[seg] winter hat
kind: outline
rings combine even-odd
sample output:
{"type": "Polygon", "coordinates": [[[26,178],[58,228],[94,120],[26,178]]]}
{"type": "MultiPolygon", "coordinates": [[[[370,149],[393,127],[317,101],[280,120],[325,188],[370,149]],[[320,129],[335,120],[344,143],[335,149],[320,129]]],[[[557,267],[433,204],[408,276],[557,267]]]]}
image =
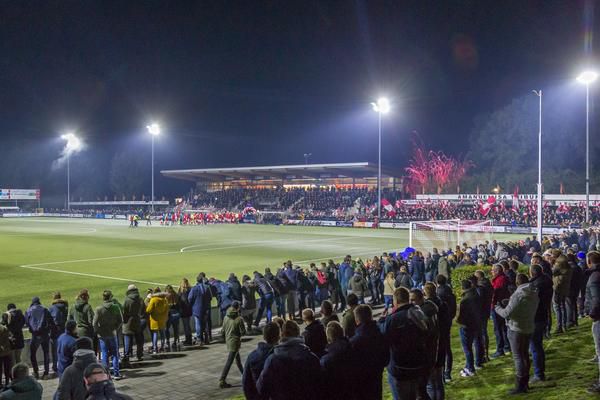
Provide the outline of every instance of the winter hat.
{"type": "Polygon", "coordinates": [[[137,288],[134,284],[130,284],[127,289],[128,291],[137,289],[137,288]]]}
{"type": "Polygon", "coordinates": [[[106,375],[110,376],[110,374],[106,367],[101,364],[97,363],[93,363],[89,365],[88,365],[84,371],[84,378],[88,378],[98,372],[93,372],[97,370],[102,370],[106,375]]]}
{"type": "Polygon", "coordinates": [[[91,339],[87,337],[83,336],[85,337],[81,337],[76,340],[76,348],[77,350],[84,349],[89,350],[93,350],[93,343],[91,339]]]}
{"type": "Polygon", "coordinates": [[[32,299],[31,304],[39,304],[40,302],[40,298],[38,296],[34,296],[32,299]]]}
{"type": "Polygon", "coordinates": [[[585,259],[586,255],[585,252],[581,251],[577,253],[577,257],[580,259],[585,259]]]}

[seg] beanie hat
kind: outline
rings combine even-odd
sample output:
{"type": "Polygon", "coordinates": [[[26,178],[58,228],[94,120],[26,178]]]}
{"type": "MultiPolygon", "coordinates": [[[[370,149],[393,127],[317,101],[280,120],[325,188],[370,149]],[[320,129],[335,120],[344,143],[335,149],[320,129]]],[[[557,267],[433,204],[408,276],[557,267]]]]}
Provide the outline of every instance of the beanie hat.
{"type": "Polygon", "coordinates": [[[81,337],[76,340],[76,348],[77,350],[84,349],[89,350],[93,350],[93,344],[91,339],[87,337],[83,336],[85,337],[81,337]]]}
{"type": "Polygon", "coordinates": [[[128,291],[137,289],[137,288],[134,284],[130,284],[127,289],[128,291]]]}
{"type": "Polygon", "coordinates": [[[40,302],[40,298],[38,296],[34,296],[32,299],[31,304],[39,304],[40,302]]]}
{"type": "Polygon", "coordinates": [[[106,374],[110,376],[109,372],[104,365],[97,363],[92,363],[87,366],[84,371],[84,378],[88,378],[94,374],[94,371],[99,369],[103,370],[106,374]]]}

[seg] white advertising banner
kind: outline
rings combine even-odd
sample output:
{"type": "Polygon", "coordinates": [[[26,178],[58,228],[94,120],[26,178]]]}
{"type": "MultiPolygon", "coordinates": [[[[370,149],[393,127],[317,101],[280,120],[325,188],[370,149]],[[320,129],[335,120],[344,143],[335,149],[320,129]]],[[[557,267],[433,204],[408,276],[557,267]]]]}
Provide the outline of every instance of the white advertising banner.
{"type": "Polygon", "coordinates": [[[0,188],[0,200],[38,200],[40,197],[40,189],[8,189],[0,188]]]}

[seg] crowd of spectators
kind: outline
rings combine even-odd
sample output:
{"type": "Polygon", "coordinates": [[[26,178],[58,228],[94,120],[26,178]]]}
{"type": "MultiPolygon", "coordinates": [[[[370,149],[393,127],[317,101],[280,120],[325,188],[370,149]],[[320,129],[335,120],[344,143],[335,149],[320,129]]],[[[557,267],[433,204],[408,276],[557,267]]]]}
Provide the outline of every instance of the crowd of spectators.
{"type": "MultiPolygon", "coordinates": [[[[600,349],[600,257],[596,232],[583,230],[544,237],[541,242],[535,237],[516,243],[487,242],[422,253],[408,247],[403,253],[385,253],[363,261],[347,255],[339,265],[332,260],[303,268],[288,260],[279,268],[237,277],[233,272],[225,281],[199,274],[193,287],[185,278],[178,287],[153,288],[142,294],[135,285],[129,285],[121,303],[108,288],[102,294],[103,303],[95,307],[89,304],[89,292],[82,288],[72,306],[56,291],[48,308],[36,296],[24,313],[14,304],[9,304],[0,324],[0,375],[4,374],[4,388],[0,400],[26,392],[32,400],[41,398],[42,388],[36,380],[59,377],[56,399],[94,399],[111,392],[111,399],[129,398],[115,392],[113,380],[121,379],[133,356],[142,361],[147,351],[152,354],[178,350],[183,346],[213,344],[211,312],[213,298],[223,321],[222,332],[228,355],[218,384],[222,388],[232,387],[226,380],[234,361],[243,377],[244,394],[250,399],[340,398],[355,399],[380,399],[382,395],[382,376],[385,366],[393,399],[445,399],[444,384],[454,379],[451,328],[455,320],[467,363],[459,372],[462,379],[469,379],[488,363],[511,352],[515,363],[515,386],[510,394],[526,393],[530,386],[546,379],[546,366],[543,342],[550,335],[567,335],[582,317],[592,317],[595,346],[600,349]],[[239,352],[244,334],[261,329],[265,338],[243,363],[239,352]],[[21,361],[25,326],[31,333],[30,354],[33,376],[21,361]],[[453,278],[457,270],[474,265],[477,258],[478,271],[459,281],[453,278]],[[495,353],[488,353],[492,344],[487,328],[490,317],[494,327],[495,353]],[[382,316],[375,322],[372,307],[384,306],[382,316]],[[40,346],[43,354],[43,369],[41,373],[36,355],[40,346]],[[150,349],[144,349],[145,331],[151,339],[150,349]],[[454,294],[458,286],[463,290],[459,302],[454,294]],[[533,374],[530,378],[530,350],[533,357],[533,374]],[[491,275],[485,272],[491,263],[491,275]]],[[[589,387],[590,393],[600,393],[600,382],[589,387]]]]}

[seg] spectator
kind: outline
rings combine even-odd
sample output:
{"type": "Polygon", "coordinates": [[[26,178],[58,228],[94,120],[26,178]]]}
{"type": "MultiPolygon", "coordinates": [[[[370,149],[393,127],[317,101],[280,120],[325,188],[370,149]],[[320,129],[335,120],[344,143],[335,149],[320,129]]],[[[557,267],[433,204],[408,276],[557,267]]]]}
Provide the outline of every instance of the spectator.
{"type": "Polygon", "coordinates": [[[98,334],[101,353],[102,362],[108,369],[109,363],[109,357],[112,357],[112,364],[114,377],[117,381],[122,378],[120,373],[119,364],[119,358],[117,332],[123,321],[121,312],[119,308],[113,301],[113,296],[111,290],[105,290],[102,295],[103,299],[103,304],[96,308],[93,324],[94,331],[98,334]]]}
{"type": "Polygon", "coordinates": [[[322,389],[319,360],[303,342],[298,325],[293,321],[285,321],[282,333],[282,338],[280,344],[274,348],[273,352],[267,359],[262,372],[257,382],[257,390],[263,398],[274,400],[293,400],[316,399],[320,398],[322,389]]]}
{"type": "Polygon", "coordinates": [[[423,312],[427,315],[429,311],[434,309],[430,303],[437,307],[437,316],[438,334],[437,353],[435,356],[433,368],[428,378],[427,387],[427,393],[431,400],[442,400],[445,398],[444,383],[444,370],[446,362],[446,356],[451,341],[445,340],[446,336],[449,340],[452,320],[447,303],[443,302],[436,292],[436,287],[432,282],[427,282],[424,286],[423,291],[426,299],[423,308],[423,312]]]}
{"type": "Polygon", "coordinates": [[[165,328],[166,338],[166,346],[167,352],[170,348],[173,351],[180,349],[179,343],[180,337],[179,329],[181,317],[181,307],[180,298],[171,285],[166,285],[166,298],[169,309],[166,330],[165,328]],[[173,344],[170,343],[170,328],[173,332],[173,344]]]}
{"type": "Polygon", "coordinates": [[[356,271],[353,277],[349,280],[348,287],[348,293],[351,293],[357,296],[359,304],[364,304],[364,300],[365,294],[368,290],[367,285],[365,280],[360,272],[356,271]]]}
{"type": "Polygon", "coordinates": [[[254,273],[254,282],[257,288],[260,299],[259,302],[259,309],[254,322],[254,326],[258,327],[263,314],[266,313],[266,317],[267,323],[271,322],[272,318],[272,308],[274,297],[274,289],[270,281],[267,278],[258,272],[256,270],[254,273]]]}
{"type": "Polygon", "coordinates": [[[143,353],[144,337],[142,323],[142,315],[145,314],[145,306],[138,289],[134,284],[129,284],[123,306],[123,328],[122,328],[124,339],[124,354],[122,363],[125,368],[130,366],[129,358],[133,356],[133,341],[135,338],[137,361],[143,361],[143,353]]]}
{"type": "Polygon", "coordinates": [[[196,341],[201,344],[209,344],[209,336],[207,330],[208,319],[210,318],[210,305],[212,298],[212,294],[209,287],[204,281],[205,275],[201,272],[197,277],[197,284],[189,291],[188,300],[192,307],[192,312],[195,321],[196,341]]]}
{"type": "Polygon", "coordinates": [[[388,272],[384,280],[383,285],[384,303],[384,307],[383,316],[387,316],[389,308],[393,305],[393,294],[395,290],[395,281],[393,272],[388,272]]]}
{"type": "MultiPolygon", "coordinates": [[[[590,271],[590,275],[586,287],[585,306],[588,313],[593,322],[592,325],[592,332],[594,341],[597,360],[600,359],[600,253],[596,251],[590,251],[587,255],[587,264],[590,271]]],[[[591,386],[587,391],[593,394],[596,394],[600,393],[600,380],[591,386]]]]}
{"type": "Polygon", "coordinates": [[[156,287],[151,295],[150,293],[146,299],[147,304],[146,307],[146,312],[149,317],[149,326],[152,337],[152,354],[156,354],[165,350],[164,346],[165,344],[165,329],[167,324],[169,308],[168,304],[165,298],[165,293],[161,292],[160,287],[156,287]],[[160,335],[160,349],[158,346],[158,339],[160,335]]]}
{"type": "Polygon", "coordinates": [[[234,273],[230,273],[229,278],[228,276],[227,284],[229,285],[230,291],[230,296],[233,301],[238,301],[240,304],[242,301],[242,286],[236,275],[234,273]]]}
{"type": "MultiPolygon", "coordinates": [[[[409,288],[407,285],[402,285],[409,289],[413,286],[419,288],[425,283],[425,265],[422,256],[421,252],[417,251],[418,252],[414,253],[410,261],[409,272],[412,280],[412,284],[409,288]]],[[[397,287],[400,285],[396,285],[397,287]]]]}
{"type": "Polygon", "coordinates": [[[313,353],[318,357],[322,357],[325,353],[325,348],[328,342],[324,326],[321,322],[314,317],[314,312],[310,309],[305,309],[302,313],[302,318],[306,326],[302,335],[306,344],[313,353]]]}
{"type": "Polygon", "coordinates": [[[49,376],[49,349],[50,333],[53,328],[53,321],[48,309],[41,305],[39,297],[33,297],[31,305],[25,314],[25,319],[31,335],[30,350],[30,355],[31,363],[34,373],[34,378],[39,379],[39,372],[37,360],[37,350],[41,344],[44,360],[44,371],[42,379],[47,379],[49,376]]]}
{"type": "Polygon", "coordinates": [[[77,329],[77,325],[75,321],[69,320],[66,324],[64,332],[59,337],[57,341],[57,372],[60,379],[65,369],[72,364],[75,351],[76,351],[77,329]]]}
{"type": "Polygon", "coordinates": [[[69,309],[69,319],[73,320],[77,323],[78,337],[87,337],[94,339],[95,337],[93,327],[94,312],[92,307],[88,304],[89,298],[89,293],[87,289],[82,289],[76,299],[75,306],[69,309]]]}
{"type": "Polygon", "coordinates": [[[288,260],[285,264],[284,269],[278,274],[278,278],[282,281],[282,283],[287,289],[286,301],[288,317],[291,321],[295,318],[295,314],[298,307],[298,291],[300,288],[298,277],[298,270],[293,267],[291,260],[288,260]]]}
{"type": "Polygon", "coordinates": [[[243,275],[242,279],[241,292],[241,314],[242,318],[246,323],[246,330],[249,331],[252,329],[252,323],[254,319],[254,314],[257,308],[256,297],[256,284],[252,281],[248,275],[243,275]]]}
{"type": "Polygon", "coordinates": [[[73,356],[73,363],[65,369],[62,375],[56,392],[54,396],[54,400],[81,400],[86,398],[87,392],[84,381],[84,371],[88,365],[93,364],[97,362],[93,348],[93,341],[88,337],[81,337],[76,340],[76,349],[73,356]]]}
{"type": "Polygon", "coordinates": [[[275,322],[268,322],[263,329],[263,336],[264,342],[259,342],[256,349],[251,352],[247,357],[242,379],[242,383],[244,394],[247,400],[260,400],[262,399],[257,390],[256,385],[259,377],[264,367],[265,362],[268,356],[272,353],[274,348],[279,341],[281,334],[280,326],[275,322]]]}
{"type": "Polygon", "coordinates": [[[572,271],[565,255],[560,255],[560,251],[558,249],[557,252],[552,254],[556,259],[552,270],[554,294],[553,301],[553,305],[555,310],[557,321],[557,326],[554,333],[557,334],[563,333],[567,328],[566,299],[570,293],[572,271]]]}
{"type": "Polygon", "coordinates": [[[178,294],[181,307],[181,319],[184,332],[185,339],[183,343],[186,346],[192,346],[192,333],[190,321],[193,315],[192,306],[189,301],[188,298],[191,288],[190,284],[187,278],[183,278],[178,289],[178,294]]]}
{"type": "Polygon", "coordinates": [[[482,270],[477,270],[474,275],[477,281],[473,282],[481,299],[482,311],[481,315],[482,319],[480,334],[477,341],[479,346],[480,362],[485,363],[489,361],[489,341],[488,326],[493,295],[493,288],[491,283],[482,270]]]}
{"type": "Polygon", "coordinates": [[[417,397],[418,381],[420,373],[427,365],[427,360],[423,355],[426,351],[428,330],[425,316],[420,308],[409,303],[409,292],[406,288],[400,287],[395,290],[394,295],[395,311],[380,320],[379,325],[385,339],[390,345],[390,360],[387,368],[389,382],[394,400],[412,400],[417,397]]]}
{"type": "Polygon", "coordinates": [[[334,321],[339,322],[339,319],[337,315],[333,311],[333,304],[328,300],[324,300],[321,304],[321,311],[322,317],[320,321],[323,326],[326,327],[329,322],[334,321]]]}
{"type": "Polygon", "coordinates": [[[506,351],[510,351],[510,345],[507,336],[506,323],[505,319],[498,315],[495,311],[495,306],[510,297],[509,288],[508,290],[509,282],[507,276],[503,273],[503,268],[501,264],[497,264],[492,267],[492,278],[491,282],[493,290],[491,309],[491,314],[494,327],[494,332],[496,339],[496,351],[492,356],[493,359],[504,355],[506,351]]]}
{"type": "Polygon", "coordinates": [[[8,387],[10,383],[11,379],[12,359],[11,353],[11,349],[10,330],[6,327],[8,320],[8,314],[2,314],[2,320],[0,326],[0,388],[8,387]],[[4,386],[2,383],[2,377],[4,374],[4,386]]]}
{"type": "Polygon", "coordinates": [[[482,305],[480,296],[470,280],[463,280],[462,285],[463,294],[460,302],[457,319],[457,322],[460,326],[459,333],[466,360],[466,364],[459,374],[463,377],[471,377],[475,375],[475,365],[473,345],[480,333],[482,320],[481,315],[482,305]]]}
{"type": "Polygon", "coordinates": [[[356,383],[355,388],[356,392],[354,397],[358,400],[378,399],[382,398],[382,381],[381,376],[385,367],[389,362],[389,347],[372,316],[371,308],[365,305],[360,305],[354,309],[355,319],[357,324],[355,335],[349,340],[355,353],[356,360],[360,360],[361,366],[361,374],[355,375],[356,383]]]}
{"type": "Polygon", "coordinates": [[[132,398],[124,394],[117,392],[111,379],[110,374],[106,367],[100,364],[94,363],[85,368],[84,375],[84,379],[87,390],[86,400],[132,400],[132,398]]]}
{"type": "Polygon", "coordinates": [[[583,271],[577,262],[577,258],[575,254],[568,254],[567,257],[569,265],[571,269],[571,276],[569,293],[566,299],[566,311],[567,329],[578,325],[578,297],[585,284],[585,277],[583,271]]]}
{"type": "Polygon", "coordinates": [[[43,386],[29,375],[29,367],[23,363],[17,363],[12,369],[13,382],[7,387],[5,391],[0,392],[0,400],[24,399],[31,400],[42,400],[43,386]]]}
{"type": "MultiPolygon", "coordinates": [[[[405,287],[405,288],[410,290],[413,286],[413,281],[407,271],[407,267],[403,265],[400,267],[400,271],[396,277],[395,286],[398,287],[405,287]]],[[[418,287],[416,288],[422,287],[422,284],[420,284],[414,287],[418,287]]]]}
{"type": "Polygon", "coordinates": [[[547,318],[547,310],[552,301],[553,294],[552,279],[544,273],[540,265],[535,264],[530,267],[530,283],[532,287],[536,289],[539,299],[539,301],[534,320],[534,330],[531,336],[530,345],[530,349],[533,357],[534,375],[530,383],[533,383],[545,380],[545,352],[543,344],[544,334],[546,332],[547,318]]]}
{"type": "Polygon", "coordinates": [[[52,369],[55,374],[58,373],[57,361],[58,359],[57,351],[58,345],[58,339],[65,331],[65,327],[68,317],[68,302],[62,299],[60,292],[54,292],[52,304],[49,308],[50,315],[52,316],[53,322],[53,328],[50,335],[50,340],[52,360],[52,369]]]}
{"type": "Polygon", "coordinates": [[[243,368],[239,352],[241,345],[241,337],[246,334],[244,322],[240,315],[240,304],[238,301],[234,301],[228,311],[224,320],[222,329],[228,352],[228,358],[221,374],[219,382],[220,389],[232,387],[226,380],[227,376],[232,365],[235,360],[237,366],[241,374],[243,374],[243,368]]]}
{"type": "Polygon", "coordinates": [[[539,298],[536,288],[530,284],[527,276],[523,274],[519,274],[516,279],[517,289],[511,296],[507,306],[503,308],[499,303],[495,307],[495,311],[502,317],[508,320],[508,337],[510,341],[515,365],[516,379],[515,388],[510,391],[509,394],[527,393],[528,389],[530,362],[528,350],[531,336],[535,329],[535,317],[539,302],[539,298]]]}
{"type": "Polygon", "coordinates": [[[436,291],[438,297],[445,303],[448,310],[448,317],[449,329],[445,331],[444,326],[440,326],[440,347],[446,348],[444,372],[444,381],[451,382],[451,374],[453,363],[453,357],[450,339],[450,333],[452,322],[456,316],[457,310],[456,298],[451,288],[448,284],[446,276],[440,274],[435,278],[438,285],[436,291]]]}
{"type": "Polygon", "coordinates": [[[352,338],[355,332],[356,327],[356,323],[354,317],[354,310],[358,305],[358,297],[352,293],[347,296],[347,301],[349,308],[343,313],[342,318],[342,325],[344,329],[345,337],[352,338]]]}
{"type": "Polygon", "coordinates": [[[327,352],[321,357],[320,362],[323,372],[324,392],[322,398],[327,398],[354,399],[358,385],[355,378],[360,369],[357,364],[358,360],[355,356],[354,352],[348,340],[344,335],[343,327],[337,322],[333,321],[327,325],[326,339],[327,341],[327,352]]]}
{"type": "Polygon", "coordinates": [[[25,325],[25,318],[21,310],[16,308],[16,305],[11,303],[7,307],[7,327],[9,330],[12,340],[11,346],[12,348],[12,364],[13,366],[21,362],[21,354],[24,347],[24,340],[23,329],[25,325]]]}

